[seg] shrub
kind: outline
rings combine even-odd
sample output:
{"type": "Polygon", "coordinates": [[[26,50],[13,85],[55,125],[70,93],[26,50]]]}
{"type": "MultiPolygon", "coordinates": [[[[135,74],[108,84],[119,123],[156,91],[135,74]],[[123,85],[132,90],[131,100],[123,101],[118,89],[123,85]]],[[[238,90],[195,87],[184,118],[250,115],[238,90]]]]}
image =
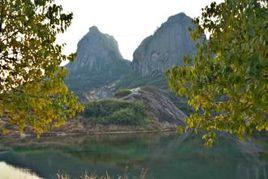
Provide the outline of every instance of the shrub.
{"type": "Polygon", "coordinates": [[[147,120],[148,122],[148,117],[147,117],[144,104],[140,101],[132,102],[122,100],[114,99],[107,99],[109,100],[104,100],[91,102],[86,105],[86,108],[84,112],[84,116],[87,120],[89,123],[98,124],[102,124],[106,125],[110,124],[123,125],[140,125],[145,124],[147,120]]]}

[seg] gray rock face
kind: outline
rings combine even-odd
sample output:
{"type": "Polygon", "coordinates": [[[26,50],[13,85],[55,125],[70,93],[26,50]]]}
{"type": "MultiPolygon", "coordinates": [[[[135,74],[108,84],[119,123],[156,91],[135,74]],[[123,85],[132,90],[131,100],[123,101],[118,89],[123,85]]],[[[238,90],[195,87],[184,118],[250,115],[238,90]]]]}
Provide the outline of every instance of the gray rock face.
{"type": "Polygon", "coordinates": [[[142,101],[146,107],[147,114],[153,119],[157,121],[158,122],[163,122],[174,123],[177,125],[185,125],[185,121],[184,121],[187,116],[186,114],[179,109],[165,92],[161,90],[155,88],[149,87],[143,87],[141,88],[136,88],[131,90],[132,93],[128,95],[121,98],[120,99],[131,101],[136,101],[134,100],[142,101]]]}
{"type": "Polygon", "coordinates": [[[123,60],[123,59],[119,51],[117,41],[111,36],[110,35],[101,33],[96,26],[94,26],[90,28],[88,33],[79,41],[77,51],[77,58],[75,62],[76,63],[71,63],[69,66],[70,71],[73,72],[79,71],[84,68],[88,70],[94,69],[95,70],[101,71],[103,66],[105,66],[113,63],[116,61],[123,60]]]}
{"type": "Polygon", "coordinates": [[[132,68],[137,72],[145,76],[157,72],[163,73],[168,69],[175,65],[183,65],[183,59],[185,55],[193,55],[196,51],[196,42],[192,41],[191,36],[190,38],[189,28],[194,28],[194,25],[192,19],[184,14],[185,13],[181,13],[176,15],[169,18],[167,22],[163,23],[159,29],[151,36],[145,39],[134,53],[134,56],[132,64],[132,68]]]}
{"type": "Polygon", "coordinates": [[[68,64],[67,67],[69,70],[69,75],[66,80],[67,85],[75,92],[80,96],[84,93],[89,91],[95,88],[99,88],[119,79],[130,69],[130,62],[123,59],[122,55],[120,54],[117,42],[112,36],[100,32],[97,27],[94,26],[90,28],[88,33],[79,41],[77,51],[77,57],[75,61],[68,64]]]}

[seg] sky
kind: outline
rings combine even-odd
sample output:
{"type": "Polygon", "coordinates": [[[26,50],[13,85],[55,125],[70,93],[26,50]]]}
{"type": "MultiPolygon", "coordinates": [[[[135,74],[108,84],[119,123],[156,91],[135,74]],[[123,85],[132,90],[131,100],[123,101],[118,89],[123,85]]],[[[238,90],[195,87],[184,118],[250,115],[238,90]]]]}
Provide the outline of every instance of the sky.
{"type": "Polygon", "coordinates": [[[63,5],[64,11],[69,12],[73,12],[74,15],[72,24],[66,32],[58,37],[58,41],[61,43],[66,42],[65,53],[71,53],[76,51],[78,41],[88,32],[91,26],[97,26],[101,32],[111,35],[117,40],[119,47],[121,53],[125,59],[132,60],[133,53],[145,37],[153,34],[155,30],[171,16],[183,12],[187,15],[193,18],[201,15],[201,9],[207,5],[214,1],[221,2],[224,0],[58,0],[59,4],[63,5]]]}

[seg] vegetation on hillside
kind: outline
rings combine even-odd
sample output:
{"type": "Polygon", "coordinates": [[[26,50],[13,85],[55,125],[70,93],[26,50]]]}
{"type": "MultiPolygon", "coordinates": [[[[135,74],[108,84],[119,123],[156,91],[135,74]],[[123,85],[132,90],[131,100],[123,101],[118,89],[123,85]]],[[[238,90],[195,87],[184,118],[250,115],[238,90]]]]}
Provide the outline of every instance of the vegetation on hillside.
{"type": "Polygon", "coordinates": [[[103,100],[91,102],[87,104],[85,110],[83,114],[86,119],[87,119],[89,123],[98,124],[102,124],[106,125],[110,124],[123,125],[143,125],[147,123],[148,119],[145,109],[145,107],[142,102],[137,101],[135,102],[130,102],[122,100],[114,99],[106,99],[108,100],[103,100]]]}
{"type": "Polygon", "coordinates": [[[55,4],[54,0],[2,0],[0,6],[0,87],[0,129],[2,133],[7,125],[17,126],[22,133],[28,127],[39,135],[55,126],[59,126],[82,109],[75,96],[68,90],[63,81],[66,71],[60,64],[64,61],[73,59],[73,55],[67,56],[62,54],[63,45],[56,44],[56,35],[64,32],[71,23],[72,18],[72,14],[64,13],[60,5],[55,4]]]}
{"type": "Polygon", "coordinates": [[[170,88],[177,94],[187,97],[189,103],[195,110],[187,120],[188,127],[200,131],[208,131],[203,137],[208,144],[212,144],[216,136],[216,131],[226,132],[242,138],[253,135],[255,132],[264,131],[268,131],[268,122],[267,118],[268,112],[268,42],[268,4],[266,0],[228,0],[219,4],[213,3],[204,9],[201,17],[195,20],[199,27],[192,33],[194,39],[198,39],[204,32],[210,33],[210,38],[208,42],[204,42],[199,48],[198,52],[194,59],[185,58],[186,65],[182,67],[175,67],[167,72],[170,88]]]}

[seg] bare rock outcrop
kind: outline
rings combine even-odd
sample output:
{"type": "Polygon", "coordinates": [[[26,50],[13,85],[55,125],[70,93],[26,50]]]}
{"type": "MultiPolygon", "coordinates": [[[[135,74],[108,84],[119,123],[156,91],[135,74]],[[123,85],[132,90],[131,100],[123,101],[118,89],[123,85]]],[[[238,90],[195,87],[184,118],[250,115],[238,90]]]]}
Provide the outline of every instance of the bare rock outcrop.
{"type": "Polygon", "coordinates": [[[178,125],[185,125],[184,119],[188,116],[183,112],[181,111],[171,99],[165,91],[161,90],[151,87],[141,87],[143,88],[139,88],[131,89],[131,93],[121,98],[119,99],[121,99],[129,101],[142,101],[146,107],[146,109],[148,116],[154,120],[161,123],[165,122],[170,123],[172,123],[178,125]]]}
{"type": "Polygon", "coordinates": [[[192,56],[196,51],[196,46],[197,42],[195,42],[191,39],[189,29],[195,26],[192,19],[183,13],[179,13],[179,14],[169,17],[168,21],[162,24],[160,28],[151,36],[147,37],[141,44],[134,53],[134,59],[133,57],[132,67],[135,71],[144,76],[150,75],[156,73],[163,73],[168,69],[175,65],[182,65],[184,56],[187,55],[192,56]]]}

